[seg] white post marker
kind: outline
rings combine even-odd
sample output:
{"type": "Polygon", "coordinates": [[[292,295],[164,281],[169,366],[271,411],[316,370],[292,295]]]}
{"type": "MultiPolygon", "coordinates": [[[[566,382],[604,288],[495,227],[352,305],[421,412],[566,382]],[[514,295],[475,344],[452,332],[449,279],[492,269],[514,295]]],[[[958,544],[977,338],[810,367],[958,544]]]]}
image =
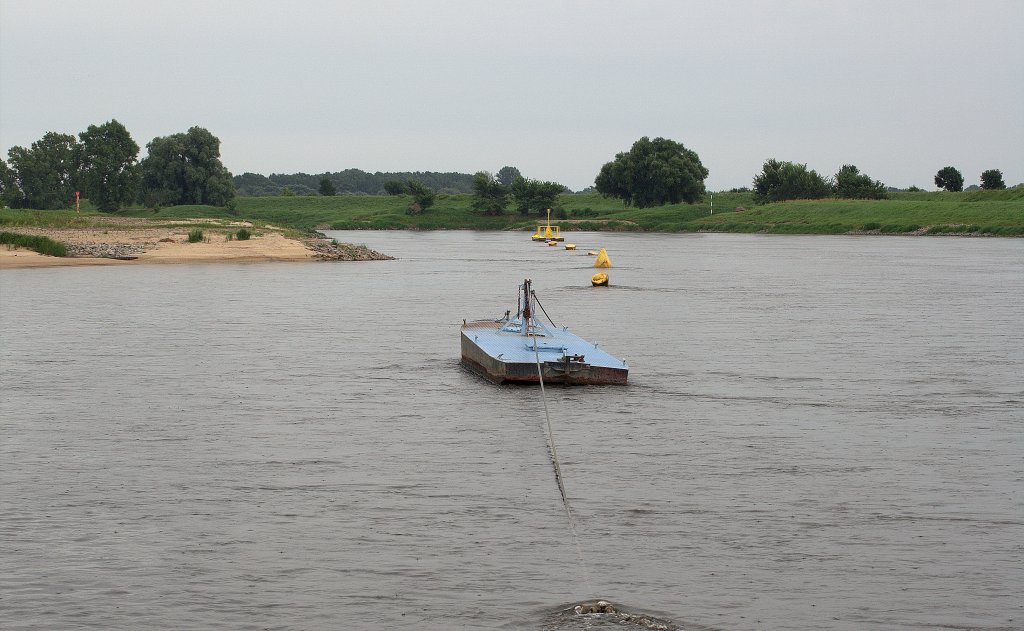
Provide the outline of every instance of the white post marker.
{"type": "Polygon", "coordinates": [[[711,211],[710,214],[713,215],[713,193],[711,193],[710,196],[711,211]]]}

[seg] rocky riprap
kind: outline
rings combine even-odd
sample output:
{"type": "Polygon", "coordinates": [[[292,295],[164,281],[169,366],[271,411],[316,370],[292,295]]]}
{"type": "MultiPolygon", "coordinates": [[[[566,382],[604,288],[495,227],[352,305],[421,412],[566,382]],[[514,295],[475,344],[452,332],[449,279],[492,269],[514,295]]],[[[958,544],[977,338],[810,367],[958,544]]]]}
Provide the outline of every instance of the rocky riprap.
{"type": "Polygon", "coordinates": [[[87,257],[102,258],[125,259],[136,258],[146,250],[148,246],[144,244],[100,243],[65,243],[69,257],[87,257]]]}
{"type": "Polygon", "coordinates": [[[322,260],[357,261],[386,260],[393,260],[395,258],[370,249],[365,246],[341,243],[320,239],[312,239],[306,241],[307,246],[314,252],[317,259],[322,260]]]}

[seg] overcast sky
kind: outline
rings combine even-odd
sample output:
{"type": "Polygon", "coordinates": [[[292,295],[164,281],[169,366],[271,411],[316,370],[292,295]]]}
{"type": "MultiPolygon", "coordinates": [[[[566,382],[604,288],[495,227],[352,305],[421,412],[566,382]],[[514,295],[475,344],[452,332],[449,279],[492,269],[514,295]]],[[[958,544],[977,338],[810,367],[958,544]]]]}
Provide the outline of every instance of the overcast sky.
{"type": "Polygon", "coordinates": [[[540,0],[200,1],[0,0],[0,151],[31,144],[49,130],[76,134],[113,118],[124,124],[139,145],[199,125],[220,138],[223,163],[234,173],[318,173],[355,168],[371,171],[492,171],[511,164],[529,178],[558,181],[577,191],[591,185],[601,166],[642,136],[671,138],[697,152],[710,172],[707,184],[712,191],[748,185],[768,157],[799,162],[828,175],[847,162],[892,186],[934,188],[933,176],[943,165],[957,166],[970,186],[986,168],[1000,168],[1009,186],[1024,181],[1024,0],[925,0],[841,1],[540,0]]]}

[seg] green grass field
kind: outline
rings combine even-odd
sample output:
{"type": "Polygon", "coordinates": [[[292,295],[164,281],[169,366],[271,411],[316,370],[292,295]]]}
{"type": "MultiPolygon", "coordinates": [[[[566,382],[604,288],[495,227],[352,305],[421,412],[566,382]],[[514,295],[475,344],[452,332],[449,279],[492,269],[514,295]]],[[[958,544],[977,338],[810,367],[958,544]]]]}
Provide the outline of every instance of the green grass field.
{"type": "MultiPolygon", "coordinates": [[[[622,202],[592,194],[566,194],[559,199],[551,218],[568,230],[683,232],[703,231],[796,234],[843,234],[847,233],[916,234],[970,233],[1006,236],[1024,236],[1024,188],[998,191],[894,193],[888,200],[801,200],[754,206],[751,193],[716,193],[697,204],[677,204],[645,209],[626,207],[622,202]]],[[[524,216],[513,210],[495,218],[473,212],[470,194],[456,195],[438,195],[435,205],[418,215],[406,214],[409,196],[301,196],[237,198],[235,209],[205,206],[179,206],[154,209],[132,208],[116,214],[170,222],[188,218],[241,219],[299,230],[324,229],[395,229],[418,230],[453,229],[499,230],[534,230],[546,217],[524,216]]],[[[66,211],[20,211],[0,210],[0,226],[36,225],[73,227],[101,220],[94,211],[80,215],[66,211]]]]}

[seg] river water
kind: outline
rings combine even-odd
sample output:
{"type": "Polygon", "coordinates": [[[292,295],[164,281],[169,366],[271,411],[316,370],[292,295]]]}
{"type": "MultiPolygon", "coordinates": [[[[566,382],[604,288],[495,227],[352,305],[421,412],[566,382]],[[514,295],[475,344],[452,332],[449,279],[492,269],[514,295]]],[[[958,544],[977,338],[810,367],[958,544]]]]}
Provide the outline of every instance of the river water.
{"type": "Polygon", "coordinates": [[[328,233],[399,257],[389,262],[161,265],[0,271],[0,625],[5,629],[579,629],[606,626],[601,617],[566,613],[578,601],[600,597],[684,629],[1024,629],[1024,239],[715,235],[575,234],[577,253],[533,243],[525,233],[428,232],[328,233]],[[575,530],[571,526],[555,483],[540,389],[491,385],[459,367],[459,327],[463,319],[499,316],[516,305],[516,287],[529,276],[551,318],[630,362],[627,387],[547,387],[546,396],[575,530]],[[605,246],[613,264],[610,288],[589,287],[593,259],[585,250],[605,246]]]}

